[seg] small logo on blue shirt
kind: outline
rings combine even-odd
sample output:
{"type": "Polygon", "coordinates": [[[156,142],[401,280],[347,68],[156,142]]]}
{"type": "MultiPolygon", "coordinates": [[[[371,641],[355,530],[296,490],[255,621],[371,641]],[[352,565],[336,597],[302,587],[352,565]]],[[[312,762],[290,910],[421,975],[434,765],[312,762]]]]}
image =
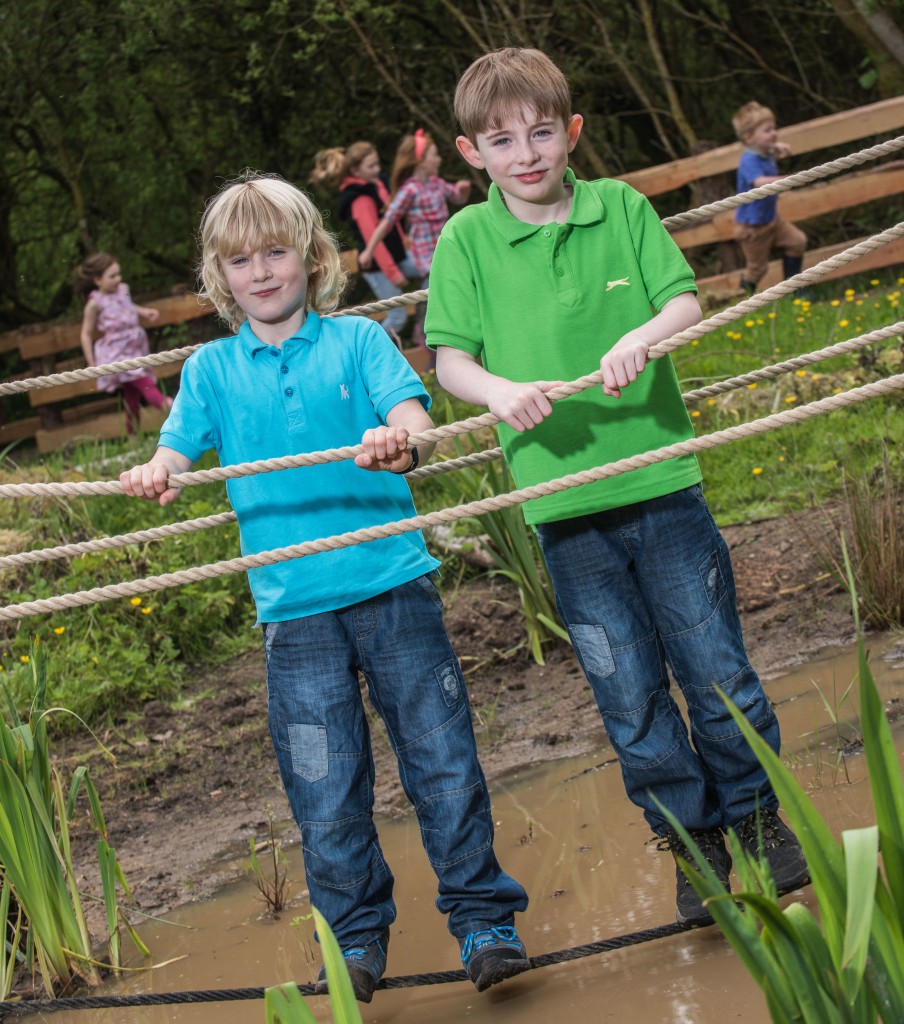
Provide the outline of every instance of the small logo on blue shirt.
{"type": "Polygon", "coordinates": [[[350,395],[348,386],[344,384],[339,384],[340,395],[341,400],[350,400],[350,395]]]}

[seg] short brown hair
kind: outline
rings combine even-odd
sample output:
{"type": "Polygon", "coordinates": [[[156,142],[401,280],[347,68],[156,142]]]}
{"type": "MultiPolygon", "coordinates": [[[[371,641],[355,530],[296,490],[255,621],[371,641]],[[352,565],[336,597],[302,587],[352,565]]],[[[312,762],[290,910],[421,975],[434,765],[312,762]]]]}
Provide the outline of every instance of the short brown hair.
{"type": "Polygon", "coordinates": [[[761,124],[769,120],[775,121],[773,110],[755,101],[751,101],[740,108],[731,119],[737,137],[743,141],[744,136],[752,132],[761,124]]]}
{"type": "Polygon", "coordinates": [[[238,179],[227,183],[209,202],[203,214],[199,230],[201,249],[200,275],[203,287],[200,296],[213,304],[234,331],[247,319],[245,313],[238,305],[227,283],[221,263],[246,246],[254,251],[275,243],[294,248],[304,260],[309,274],[305,307],[318,313],[328,313],[336,308],[346,277],[340,266],[338,247],[334,238],[323,226],[321,215],[312,201],[305,193],[279,176],[248,171],[238,179]]]}
{"type": "Polygon", "coordinates": [[[503,119],[520,112],[525,105],[533,106],[542,117],[560,116],[567,125],[571,115],[571,94],[567,80],[562,72],[547,55],[536,49],[509,47],[487,53],[473,62],[462,75],[457,85],[454,100],[454,111],[462,133],[474,144],[479,133],[501,127],[503,119]]]}

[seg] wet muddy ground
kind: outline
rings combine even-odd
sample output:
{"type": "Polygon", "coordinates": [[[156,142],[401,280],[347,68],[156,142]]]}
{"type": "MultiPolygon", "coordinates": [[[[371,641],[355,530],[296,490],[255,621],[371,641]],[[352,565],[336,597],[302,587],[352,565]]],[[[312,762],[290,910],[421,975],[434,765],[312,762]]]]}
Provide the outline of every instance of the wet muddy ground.
{"type": "MultiPolygon", "coordinates": [[[[670,855],[656,852],[639,812],[627,802],[608,746],[593,753],[534,765],[496,779],[492,786],[499,859],[528,889],[532,902],[517,924],[531,954],[538,955],[669,923],[674,913],[674,867],[670,855]]],[[[708,928],[533,971],[479,996],[468,982],[379,992],[371,1005],[362,1007],[363,1021],[421,1024],[457,1021],[543,1023],[553,1015],[626,1024],[712,1024],[733,1021],[761,1024],[769,1019],[761,994],[716,928],[708,928]]],[[[289,848],[289,870],[293,885],[291,906],[276,920],[266,917],[249,881],[226,887],[214,900],[183,907],[140,929],[160,968],[111,982],[103,994],[236,988],[313,980],[319,966],[308,923],[292,923],[306,908],[298,843],[289,848]]],[[[839,705],[846,724],[836,732],[821,697],[836,706],[857,668],[851,651],[811,663],[773,682],[770,688],[785,738],[785,758],[834,832],[873,822],[864,757],[857,752],[856,708],[851,700],[839,705]]],[[[436,883],[421,847],[417,826],[410,817],[380,816],[379,827],[384,851],[396,874],[399,917],[391,937],[389,976],[457,969],[457,948],[432,904],[436,883]]],[[[264,1019],[260,1001],[60,1013],[46,1019],[54,1024],[237,1024],[264,1019]]],[[[900,742],[904,736],[898,717],[904,696],[904,641],[876,636],[872,642],[872,665],[900,742]]],[[[224,852],[218,868],[225,875],[242,871],[243,853],[236,845],[224,852]]],[[[309,1000],[318,1021],[332,1019],[324,998],[309,1000]]],[[[815,907],[810,887],[788,897],[815,907]]]]}

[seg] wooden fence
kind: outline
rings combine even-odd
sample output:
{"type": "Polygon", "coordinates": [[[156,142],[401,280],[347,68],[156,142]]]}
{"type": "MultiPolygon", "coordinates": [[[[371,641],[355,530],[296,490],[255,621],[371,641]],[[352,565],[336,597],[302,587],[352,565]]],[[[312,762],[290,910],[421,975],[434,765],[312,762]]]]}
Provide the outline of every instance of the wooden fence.
{"type": "MultiPolygon", "coordinates": [[[[33,437],[40,452],[52,451],[81,437],[106,438],[121,436],[125,428],[116,396],[85,401],[85,396],[98,394],[94,380],[28,391],[28,399],[35,415],[0,425],[0,447],[12,441],[33,437]]],[[[780,200],[782,213],[787,219],[799,221],[904,193],[904,161],[895,161],[782,194],[780,200]]],[[[894,134],[904,128],[904,96],[783,128],[780,134],[797,155],[874,136],[894,134]]],[[[711,149],[687,158],[623,175],[624,180],[650,197],[694,183],[710,194],[702,201],[734,194],[734,171],[743,149],[740,143],[711,149]]],[[[14,379],[62,371],[84,365],[79,344],[80,321],[71,319],[50,324],[31,325],[0,336],[0,354],[17,350],[24,369],[14,379]]],[[[732,242],[734,211],[715,215],[710,221],[674,230],[673,237],[683,250],[732,242]]],[[[191,321],[213,313],[190,294],[145,302],[161,311],[154,329],[191,321]]],[[[904,239],[875,251],[855,263],[826,275],[835,278],[904,262],[904,239]]],[[[731,270],[698,280],[701,292],[729,293],[738,289],[739,271],[731,270]]],[[[848,239],[838,244],[808,251],[803,265],[807,268],[862,240],[848,239]]],[[[767,287],[782,279],[781,261],[773,261],[760,286],[767,287]]],[[[155,369],[158,378],[177,378],[182,363],[172,363],[155,369]]],[[[424,352],[416,349],[405,353],[418,371],[425,369],[424,352]]],[[[142,427],[153,429],[160,424],[156,411],[143,410],[142,427]]],[[[357,270],[355,253],[344,253],[344,265],[351,273],[357,270]]]]}

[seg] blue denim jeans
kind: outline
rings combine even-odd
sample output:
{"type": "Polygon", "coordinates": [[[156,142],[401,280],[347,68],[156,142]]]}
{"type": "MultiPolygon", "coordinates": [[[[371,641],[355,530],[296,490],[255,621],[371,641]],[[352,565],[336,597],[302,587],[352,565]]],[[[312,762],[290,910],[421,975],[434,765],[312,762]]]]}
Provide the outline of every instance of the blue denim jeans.
{"type": "MultiPolygon", "coordinates": [[[[397,296],[402,294],[402,289],[392,283],[382,271],[376,269],[362,273],[364,278],[376,297],[381,300],[397,296]]],[[[391,329],[399,334],[407,321],[408,307],[402,306],[389,311],[381,324],[387,332],[391,329]]],[[[405,259],[397,265],[404,276],[418,288],[427,287],[420,283],[421,277],[411,257],[406,253],[405,259]]]]}
{"type": "Polygon", "coordinates": [[[448,928],[457,938],[480,929],[509,924],[528,902],[524,889],[500,868],[493,850],[494,831],[488,791],[478,758],[465,682],[444,628],[441,600],[430,577],[422,576],[376,597],[336,611],[264,625],[270,731],[286,793],[301,834],[306,876],[312,904],[325,916],[341,946],[369,943],[394,921],[393,876],[381,850],[372,815],[374,768],[368,723],[359,686],[359,672],[364,676],[372,703],[384,723],[397,758],[402,785],[418,816],[423,844],[439,882],[436,908],[449,915],[448,928]]]}
{"type": "Polygon", "coordinates": [[[727,547],[712,517],[699,485],[659,498],[616,509],[538,526],[538,535],[556,592],[557,604],[589,682],[620,765],[628,796],[642,811],[652,830],[661,836],[671,829],[653,798],[658,799],[686,828],[730,827],[758,806],[777,809],[777,800],[765,774],[715,690],[719,687],[776,753],[780,747],[778,721],[745,652],[736,604],[735,586],[727,547]],[[670,691],[668,669],[682,691],[688,707],[690,736],[670,691]]]}

